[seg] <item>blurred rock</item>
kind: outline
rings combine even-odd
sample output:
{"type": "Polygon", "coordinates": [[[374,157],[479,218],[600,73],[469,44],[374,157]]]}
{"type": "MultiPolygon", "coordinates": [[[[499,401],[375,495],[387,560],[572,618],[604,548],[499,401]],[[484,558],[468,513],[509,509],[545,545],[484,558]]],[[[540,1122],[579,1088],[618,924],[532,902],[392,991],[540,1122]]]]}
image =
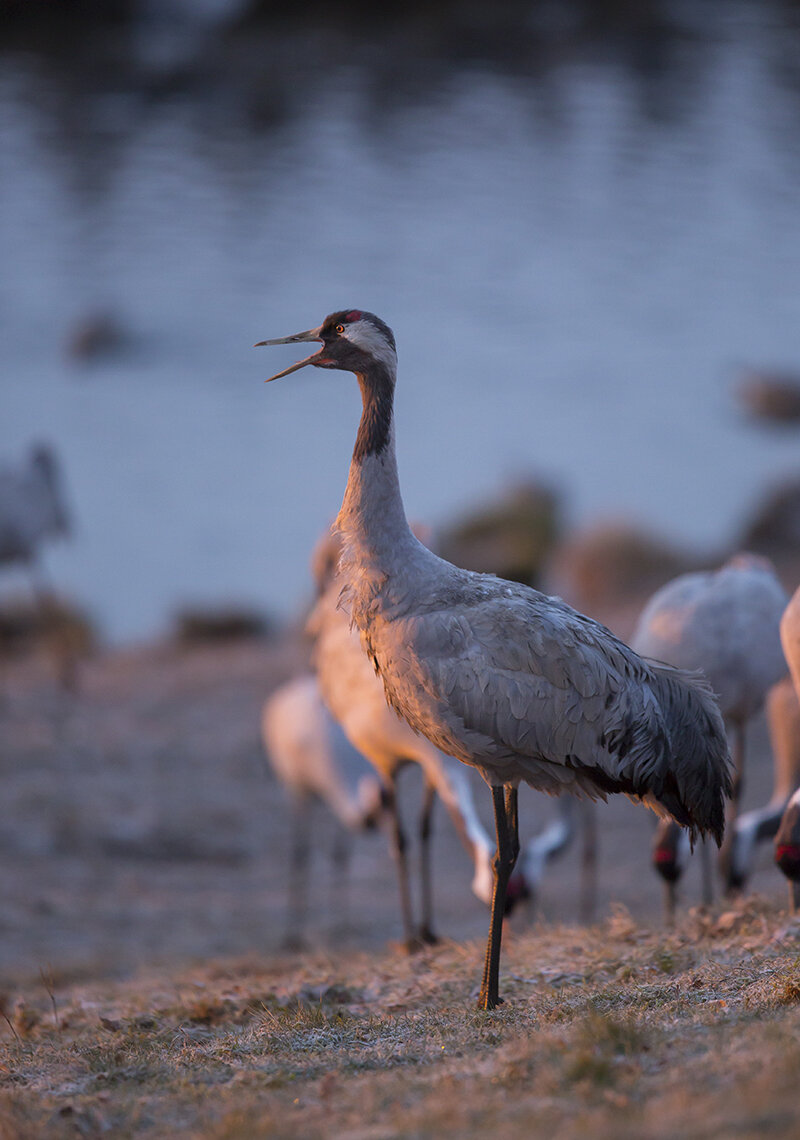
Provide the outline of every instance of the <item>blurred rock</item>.
{"type": "Polygon", "coordinates": [[[71,363],[86,364],[124,350],[129,342],[129,337],[119,322],[112,314],[105,312],[88,313],[75,323],[68,334],[65,345],[65,352],[71,363]]]}
{"type": "Polygon", "coordinates": [[[262,613],[243,607],[232,606],[185,608],[176,615],[173,638],[181,645],[191,645],[226,642],[266,637],[276,632],[273,622],[262,613]]]}
{"type": "Polygon", "coordinates": [[[607,522],[596,524],[575,533],[562,542],[555,552],[548,568],[547,586],[577,608],[595,615],[612,604],[627,603],[637,606],[655,590],[675,576],[699,565],[699,561],[661,539],[647,533],[626,522],[607,522]]]}
{"type": "Polygon", "coordinates": [[[793,477],[774,487],[765,494],[761,503],[754,512],[750,522],[746,524],[739,541],[740,548],[765,554],[772,558],[797,554],[800,549],[800,477],[793,477]]]}
{"type": "Polygon", "coordinates": [[[751,417],[775,423],[800,423],[800,378],[786,374],[752,371],[745,374],[737,389],[737,397],[742,406],[751,417]]]}
{"type": "Polygon", "coordinates": [[[90,618],[75,603],[47,594],[39,598],[38,604],[29,598],[11,598],[0,604],[0,657],[21,656],[41,648],[50,652],[56,645],[61,653],[67,652],[76,658],[90,655],[98,645],[97,631],[90,618]]]}
{"type": "Polygon", "coordinates": [[[469,570],[493,573],[505,578],[535,585],[539,583],[545,561],[560,531],[560,499],[552,488],[533,482],[524,482],[511,487],[494,502],[469,514],[437,535],[436,548],[443,558],[469,570]]]}

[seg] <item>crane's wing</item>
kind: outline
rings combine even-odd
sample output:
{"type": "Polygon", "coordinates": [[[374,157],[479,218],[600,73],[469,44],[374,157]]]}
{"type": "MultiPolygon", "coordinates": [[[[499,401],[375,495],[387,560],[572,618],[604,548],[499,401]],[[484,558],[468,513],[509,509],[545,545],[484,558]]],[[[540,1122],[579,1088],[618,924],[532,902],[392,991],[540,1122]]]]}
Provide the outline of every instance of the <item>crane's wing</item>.
{"type": "MultiPolygon", "coordinates": [[[[396,659],[386,672],[395,678],[386,691],[405,715],[417,692],[434,704],[451,737],[439,746],[466,759],[465,752],[503,781],[509,772],[551,791],[552,781],[597,795],[616,790],[662,804],[683,823],[691,823],[680,785],[709,784],[714,831],[719,825],[727,748],[721,719],[705,685],[677,671],[649,665],[602,626],[570,609],[562,601],[495,581],[494,588],[477,591],[473,599],[461,593],[457,605],[432,606],[400,619],[394,632],[396,659]],[[687,759],[676,757],[677,744],[688,751],[687,759]],[[715,760],[705,759],[709,746],[715,760]]],[[[421,708],[417,727],[427,733],[421,708]]]]}

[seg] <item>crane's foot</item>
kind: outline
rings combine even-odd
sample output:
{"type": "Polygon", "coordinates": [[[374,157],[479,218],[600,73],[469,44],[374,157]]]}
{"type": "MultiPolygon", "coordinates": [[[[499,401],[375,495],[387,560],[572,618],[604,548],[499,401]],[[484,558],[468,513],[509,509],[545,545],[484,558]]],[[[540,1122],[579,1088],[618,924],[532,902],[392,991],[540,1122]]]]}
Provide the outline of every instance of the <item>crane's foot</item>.
{"type": "Polygon", "coordinates": [[[504,1004],[504,999],[498,995],[490,995],[482,991],[479,997],[478,1006],[478,1010],[490,1011],[496,1008],[500,1005],[504,1004]]]}
{"type": "Polygon", "coordinates": [[[392,944],[399,949],[401,953],[404,953],[410,956],[420,953],[429,945],[422,937],[420,933],[405,937],[402,941],[392,944]]]}
{"type": "Polygon", "coordinates": [[[310,948],[302,935],[295,933],[287,933],[280,942],[279,948],[281,952],[291,953],[298,952],[302,952],[310,948]]]}
{"type": "Polygon", "coordinates": [[[419,929],[417,937],[424,945],[435,945],[439,943],[440,939],[428,926],[424,926],[419,929]]]}

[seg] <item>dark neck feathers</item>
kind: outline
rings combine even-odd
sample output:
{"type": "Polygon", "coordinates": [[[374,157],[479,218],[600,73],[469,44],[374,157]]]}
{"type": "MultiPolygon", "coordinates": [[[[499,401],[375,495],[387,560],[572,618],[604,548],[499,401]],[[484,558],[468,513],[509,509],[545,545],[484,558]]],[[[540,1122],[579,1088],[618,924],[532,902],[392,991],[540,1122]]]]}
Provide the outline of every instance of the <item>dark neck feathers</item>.
{"type": "Polygon", "coordinates": [[[385,366],[376,362],[365,372],[358,375],[362,395],[363,409],[355,444],[353,455],[354,461],[361,463],[369,455],[379,456],[385,450],[389,443],[393,410],[394,378],[385,366]]]}

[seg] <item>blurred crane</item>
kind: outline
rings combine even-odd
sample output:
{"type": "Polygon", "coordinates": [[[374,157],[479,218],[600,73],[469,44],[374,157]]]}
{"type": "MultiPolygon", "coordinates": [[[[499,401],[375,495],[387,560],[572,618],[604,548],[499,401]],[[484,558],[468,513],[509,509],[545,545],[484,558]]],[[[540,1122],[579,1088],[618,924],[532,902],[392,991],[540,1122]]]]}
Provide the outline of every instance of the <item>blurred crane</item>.
{"type": "Polygon", "coordinates": [[[790,799],[782,818],[774,840],[774,862],[789,880],[790,911],[796,913],[800,904],[800,789],[790,799]]]}
{"type": "Polygon", "coordinates": [[[797,694],[800,700],[800,587],[789,601],[781,617],[780,624],[780,638],[786,662],[797,694]]]}
{"type": "Polygon", "coordinates": [[[751,872],[757,845],[775,836],[790,799],[800,784],[800,705],[791,677],[787,676],[770,690],[765,704],[774,769],[773,790],[771,798],[764,807],[742,813],[736,820],[730,851],[729,881],[734,889],[743,888],[751,872]]]}
{"type": "Polygon", "coordinates": [[[344,541],[340,567],[346,604],[393,707],[440,750],[478,768],[492,788],[497,837],[490,930],[479,1000],[481,1009],[498,1005],[500,949],[507,888],[519,852],[517,790],[521,780],[550,793],[573,791],[595,798],[617,791],[637,798],[699,833],[711,832],[720,842],[724,823],[724,796],[730,789],[728,749],[722,719],[706,685],[676,670],[646,663],[599,624],[529,587],[459,569],[436,557],[415,538],[406,521],[398,481],[392,420],[397,357],[393,332],[375,315],[352,309],[332,314],[318,328],[265,344],[320,341],[321,349],[270,379],[309,365],[353,371],[358,377],[363,405],[344,501],[336,523],[344,541]]]}
{"type": "MultiPolygon", "coordinates": [[[[790,907],[794,913],[800,904],[800,791],[796,791],[790,799],[775,837],[775,862],[790,881],[790,907]]],[[[800,588],[798,588],[787,605],[780,622],[780,638],[798,700],[800,700],[800,588]]]]}
{"type": "MultiPolygon", "coordinates": [[[[733,888],[742,889],[751,873],[757,845],[775,836],[790,797],[800,783],[800,707],[791,679],[787,676],[769,691],[766,701],[766,712],[773,763],[773,794],[764,807],[743,813],[733,821],[733,835],[730,848],[730,881],[733,888]]],[[[665,882],[665,908],[668,921],[672,923],[675,907],[675,886],[686,869],[690,853],[690,844],[684,832],[671,822],[660,822],[655,835],[652,855],[653,865],[665,882]]],[[[711,869],[706,860],[703,866],[704,903],[711,903],[710,893],[711,869]]]]}
{"type": "MultiPolygon", "coordinates": [[[[732,889],[730,850],[743,782],[747,723],[760,709],[770,688],[786,674],[786,663],[780,646],[779,625],[787,597],[769,561],[753,555],[740,553],[716,571],[683,574],[657,591],[642,611],[631,644],[643,657],[703,673],[715,695],[724,718],[733,735],[735,769],[733,794],[728,811],[729,830],[720,858],[728,889],[732,889]]],[[[667,884],[667,915],[674,909],[675,886],[681,870],[681,839],[676,831],[663,823],[656,833],[653,862],[667,884]]],[[[704,875],[704,898],[710,902],[710,867],[704,875]]]]}
{"type": "Polygon", "coordinates": [[[579,835],[581,840],[579,901],[578,912],[580,921],[587,924],[594,922],[597,900],[597,825],[595,804],[565,793],[557,799],[555,818],[527,843],[520,854],[519,862],[530,899],[535,903],[548,864],[562,855],[579,835]]]}
{"type": "MultiPolygon", "coordinates": [[[[45,444],[32,447],[26,462],[20,465],[0,467],[0,565],[22,564],[34,576],[41,573],[38,561],[38,547],[47,538],[69,535],[70,523],[66,507],[60,469],[53,449],[45,444]]],[[[40,590],[39,582],[34,580],[35,589],[40,590]]]]}
{"type": "Polygon", "coordinates": [[[0,567],[19,565],[27,572],[35,604],[44,629],[54,623],[57,643],[57,664],[63,685],[70,686],[74,679],[74,653],[53,600],[53,593],[48,587],[39,549],[46,540],[69,535],[71,526],[66,504],[60,467],[54,451],[49,445],[40,444],[32,447],[24,463],[0,467],[0,567]]]}
{"type": "Polygon", "coordinates": [[[300,945],[307,912],[309,865],[312,843],[312,810],[315,803],[325,804],[338,826],[332,854],[336,889],[346,895],[351,833],[376,827],[381,809],[381,788],[370,765],[350,743],[323,703],[315,676],[305,675],[291,680],[274,691],[264,704],[262,714],[262,738],[267,756],[276,775],[287,791],[291,805],[289,876],[287,880],[287,918],[286,945],[300,945]]]}

